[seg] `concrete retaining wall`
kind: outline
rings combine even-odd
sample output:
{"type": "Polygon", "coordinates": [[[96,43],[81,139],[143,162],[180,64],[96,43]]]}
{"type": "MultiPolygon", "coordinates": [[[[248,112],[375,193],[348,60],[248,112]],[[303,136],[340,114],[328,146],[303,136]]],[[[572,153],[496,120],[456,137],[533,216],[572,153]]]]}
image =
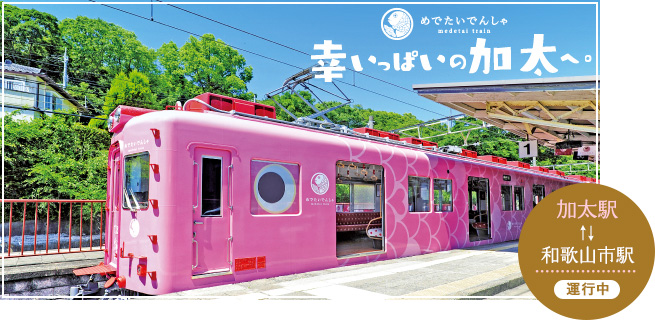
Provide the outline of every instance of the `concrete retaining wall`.
{"type": "MultiPolygon", "coordinates": [[[[48,263],[44,262],[29,264],[19,264],[9,267],[5,266],[4,283],[4,289],[5,299],[11,299],[11,297],[19,297],[34,296],[41,297],[45,296],[54,297],[68,297],[70,292],[70,287],[86,283],[88,280],[89,276],[84,276],[78,277],[73,274],[73,270],[75,269],[98,265],[103,259],[92,258],[78,260],[48,263]]],[[[38,261],[38,257],[29,257],[25,258],[8,258],[9,260],[16,259],[32,259],[27,262],[38,261]]]]}
{"type": "Polygon", "coordinates": [[[89,276],[76,277],[71,271],[70,275],[44,276],[27,279],[5,280],[5,295],[12,296],[68,296],[70,291],[70,287],[87,282],[89,276]]]}

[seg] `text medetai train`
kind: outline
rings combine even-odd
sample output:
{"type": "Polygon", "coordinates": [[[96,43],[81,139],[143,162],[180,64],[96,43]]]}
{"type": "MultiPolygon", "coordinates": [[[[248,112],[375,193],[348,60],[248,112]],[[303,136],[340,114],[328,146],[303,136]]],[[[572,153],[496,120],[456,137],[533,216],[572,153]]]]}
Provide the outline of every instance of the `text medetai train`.
{"type": "Polygon", "coordinates": [[[524,221],[535,204],[554,190],[573,183],[591,181],[581,176],[566,176],[560,172],[490,156],[477,158],[474,152],[463,150],[458,154],[437,151],[436,143],[410,138],[400,139],[394,134],[366,128],[331,130],[308,118],[313,126],[275,120],[275,107],[206,93],[170,110],[157,111],[121,106],[110,115],[108,122],[113,138],[109,149],[105,257],[101,266],[75,271],[79,275],[93,273],[107,275],[106,292],[159,294],[427,253],[518,239],[524,221]]]}

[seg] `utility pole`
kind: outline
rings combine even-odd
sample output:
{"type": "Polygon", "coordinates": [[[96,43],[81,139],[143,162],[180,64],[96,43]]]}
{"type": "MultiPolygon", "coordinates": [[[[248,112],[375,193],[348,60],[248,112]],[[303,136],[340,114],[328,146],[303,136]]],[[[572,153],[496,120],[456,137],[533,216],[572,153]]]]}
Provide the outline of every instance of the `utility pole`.
{"type": "Polygon", "coordinates": [[[371,114],[369,117],[368,126],[367,124],[368,128],[369,128],[373,129],[374,127],[375,120],[374,122],[373,117],[371,114]]]}
{"type": "Polygon", "coordinates": [[[63,82],[63,86],[64,90],[67,86],[68,80],[67,70],[68,62],[67,50],[65,47],[65,51],[63,59],[64,61],[64,67],[63,82]]]}

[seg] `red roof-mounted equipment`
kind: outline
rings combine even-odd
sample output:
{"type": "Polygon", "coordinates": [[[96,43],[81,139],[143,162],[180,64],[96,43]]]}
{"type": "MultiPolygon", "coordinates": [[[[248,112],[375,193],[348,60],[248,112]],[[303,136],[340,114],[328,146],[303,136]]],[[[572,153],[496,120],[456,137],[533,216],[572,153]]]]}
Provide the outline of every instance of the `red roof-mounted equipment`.
{"type": "Polygon", "coordinates": [[[462,149],[460,155],[472,158],[477,158],[477,152],[465,149],[462,149]]]}
{"type": "Polygon", "coordinates": [[[389,138],[390,140],[394,140],[399,141],[400,139],[398,134],[383,131],[370,128],[366,127],[361,127],[363,128],[358,128],[352,129],[356,132],[363,134],[367,134],[370,136],[385,138],[389,138]]]}
{"type": "Polygon", "coordinates": [[[485,155],[483,156],[478,156],[478,159],[494,162],[496,163],[507,164],[507,162],[506,158],[490,155],[485,155]]]}
{"type": "Polygon", "coordinates": [[[528,163],[526,163],[518,161],[508,161],[507,164],[518,167],[528,169],[532,168],[531,167],[528,163]]]}
{"type": "Polygon", "coordinates": [[[366,127],[361,127],[363,128],[358,128],[352,129],[356,132],[363,134],[367,134],[370,136],[380,137],[380,130],[378,130],[366,127]]]}
{"type": "Polygon", "coordinates": [[[400,141],[403,141],[408,143],[409,144],[419,145],[427,147],[438,147],[438,145],[437,143],[425,140],[419,139],[412,137],[404,137],[406,138],[401,138],[400,141]]]}
{"type": "Polygon", "coordinates": [[[587,177],[579,175],[567,175],[566,178],[578,181],[582,181],[583,182],[587,181],[587,177]]]}
{"type": "Polygon", "coordinates": [[[542,167],[537,166],[534,166],[530,167],[530,169],[541,172],[545,172],[545,173],[549,172],[549,169],[542,167]]]}
{"type": "Polygon", "coordinates": [[[233,111],[275,119],[276,115],[275,107],[239,99],[233,98],[211,93],[205,93],[195,97],[195,98],[188,101],[185,106],[187,111],[201,112],[208,111],[214,111],[206,105],[208,105],[219,110],[226,111],[233,111]],[[204,104],[194,100],[199,100],[205,103],[204,104]]]}
{"type": "Polygon", "coordinates": [[[379,133],[381,138],[388,138],[391,140],[399,141],[400,139],[399,134],[391,133],[390,132],[380,131],[379,133]]]}
{"type": "Polygon", "coordinates": [[[552,173],[558,175],[562,177],[565,177],[566,176],[564,172],[557,170],[549,170],[549,173],[552,173]]]}

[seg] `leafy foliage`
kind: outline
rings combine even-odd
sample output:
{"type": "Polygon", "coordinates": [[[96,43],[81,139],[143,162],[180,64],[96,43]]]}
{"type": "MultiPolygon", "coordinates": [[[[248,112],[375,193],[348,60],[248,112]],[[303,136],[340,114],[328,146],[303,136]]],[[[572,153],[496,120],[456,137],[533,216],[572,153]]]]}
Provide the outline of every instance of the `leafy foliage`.
{"type": "MultiPolygon", "coordinates": [[[[331,121],[353,128],[366,126],[370,116],[374,116],[375,126],[376,129],[385,130],[391,130],[423,122],[410,113],[400,114],[384,111],[378,111],[370,109],[365,109],[360,105],[356,104],[341,107],[326,114],[331,121]]],[[[308,91],[298,91],[303,99],[287,91],[281,95],[274,97],[276,101],[298,117],[304,116],[308,116],[316,112],[302,100],[305,100],[313,104],[316,102],[308,91]]],[[[294,120],[270,99],[260,101],[260,103],[275,106],[276,110],[277,119],[288,121],[294,120]]],[[[315,105],[318,110],[325,110],[339,105],[341,102],[331,101],[326,101],[322,103],[316,103],[315,105]]]]}
{"type": "Polygon", "coordinates": [[[199,38],[192,36],[180,49],[172,42],[164,44],[157,52],[158,60],[163,68],[162,78],[166,81],[162,84],[164,99],[168,104],[175,103],[173,99],[178,100],[183,97],[187,99],[206,92],[221,94],[251,101],[255,95],[247,90],[247,84],[253,77],[253,70],[251,66],[247,66],[245,59],[238,51],[228,46],[221,40],[216,38],[211,34],[205,34],[199,38]]]}
{"type": "MultiPolygon", "coordinates": [[[[63,66],[62,57],[64,48],[68,48],[70,84],[67,90],[80,102],[85,101],[99,113],[101,105],[104,119],[117,106],[121,104],[160,110],[164,105],[186,100],[206,91],[252,101],[255,95],[246,86],[253,78],[253,69],[240,53],[210,33],[198,38],[192,36],[180,48],[174,42],[164,43],[157,51],[140,43],[135,33],[109,22],[81,16],[59,22],[53,15],[35,10],[5,5],[5,55],[16,63],[46,69],[52,79],[61,80],[63,66]]],[[[103,120],[92,120],[88,127],[76,122],[76,118],[66,118],[59,116],[41,116],[29,122],[5,116],[5,194],[6,198],[102,199],[106,197],[106,173],[107,151],[110,139],[103,120]]],[[[491,154],[518,161],[516,137],[510,133],[494,127],[463,134],[453,134],[430,139],[442,145],[459,145],[482,154],[491,154]]],[[[387,131],[421,123],[414,115],[374,110],[353,104],[328,112],[326,116],[336,123],[353,128],[366,126],[369,116],[373,116],[376,129],[387,131]]],[[[315,113],[302,99],[309,101],[320,111],[339,105],[336,101],[315,102],[309,93],[300,91],[302,98],[288,93],[275,97],[276,101],[298,116],[307,116],[315,113]]],[[[546,165],[575,162],[569,157],[554,156],[552,149],[541,147],[537,165],[546,165]]],[[[481,122],[471,117],[453,124],[452,131],[462,130],[481,122]]],[[[289,121],[294,120],[271,100],[265,100],[260,103],[276,106],[278,119],[289,121]]],[[[444,132],[447,128],[443,126],[422,131],[427,136],[444,132]]],[[[349,196],[348,186],[339,186],[339,202],[349,196]]],[[[595,173],[593,169],[582,174],[592,177],[595,173]]]]}
{"type": "Polygon", "coordinates": [[[72,19],[64,19],[59,24],[63,41],[69,50],[70,60],[69,72],[71,76],[80,79],[86,79],[97,82],[101,85],[108,85],[108,80],[112,79],[122,72],[128,73],[134,70],[147,74],[155,74],[157,69],[155,64],[156,56],[155,51],[148,48],[139,41],[134,33],[112,23],[99,19],[92,19],[82,16],[72,19]]]}
{"type": "Polygon", "coordinates": [[[71,117],[57,116],[48,116],[27,121],[14,119],[11,115],[5,116],[5,197],[11,199],[103,199],[106,195],[106,175],[107,151],[110,139],[106,131],[89,127],[76,122],[71,117]]]}
{"type": "MultiPolygon", "coordinates": [[[[476,130],[469,133],[465,133],[453,134],[430,139],[438,142],[440,146],[450,145],[461,146],[467,149],[475,151],[480,155],[494,155],[503,157],[510,161],[518,161],[531,162],[530,159],[522,159],[518,157],[518,142],[520,138],[511,133],[495,127],[487,127],[489,128],[476,130]]],[[[537,166],[548,166],[556,164],[584,163],[588,161],[574,161],[571,156],[555,156],[553,149],[541,146],[540,145],[537,160],[537,166]]],[[[482,121],[476,119],[468,116],[461,121],[456,121],[450,130],[454,132],[466,129],[468,127],[481,125],[482,121]]],[[[575,173],[591,177],[595,177],[595,165],[589,170],[584,170],[575,173]]],[[[447,127],[443,126],[431,131],[424,131],[424,134],[428,135],[446,131],[447,127]]],[[[573,168],[579,171],[580,168],[573,168]]]]}
{"type": "Polygon", "coordinates": [[[128,76],[121,72],[113,80],[110,88],[105,97],[103,109],[106,114],[110,114],[117,105],[126,105],[143,108],[154,109],[163,109],[155,104],[155,97],[150,88],[149,79],[143,74],[133,69],[128,76]]]}
{"type": "Polygon", "coordinates": [[[5,58],[19,64],[39,68],[44,68],[44,64],[55,73],[51,76],[55,79],[60,79],[58,72],[64,67],[61,58],[63,51],[62,42],[57,18],[50,14],[32,9],[22,9],[11,5],[5,4],[5,44],[5,58]]]}

